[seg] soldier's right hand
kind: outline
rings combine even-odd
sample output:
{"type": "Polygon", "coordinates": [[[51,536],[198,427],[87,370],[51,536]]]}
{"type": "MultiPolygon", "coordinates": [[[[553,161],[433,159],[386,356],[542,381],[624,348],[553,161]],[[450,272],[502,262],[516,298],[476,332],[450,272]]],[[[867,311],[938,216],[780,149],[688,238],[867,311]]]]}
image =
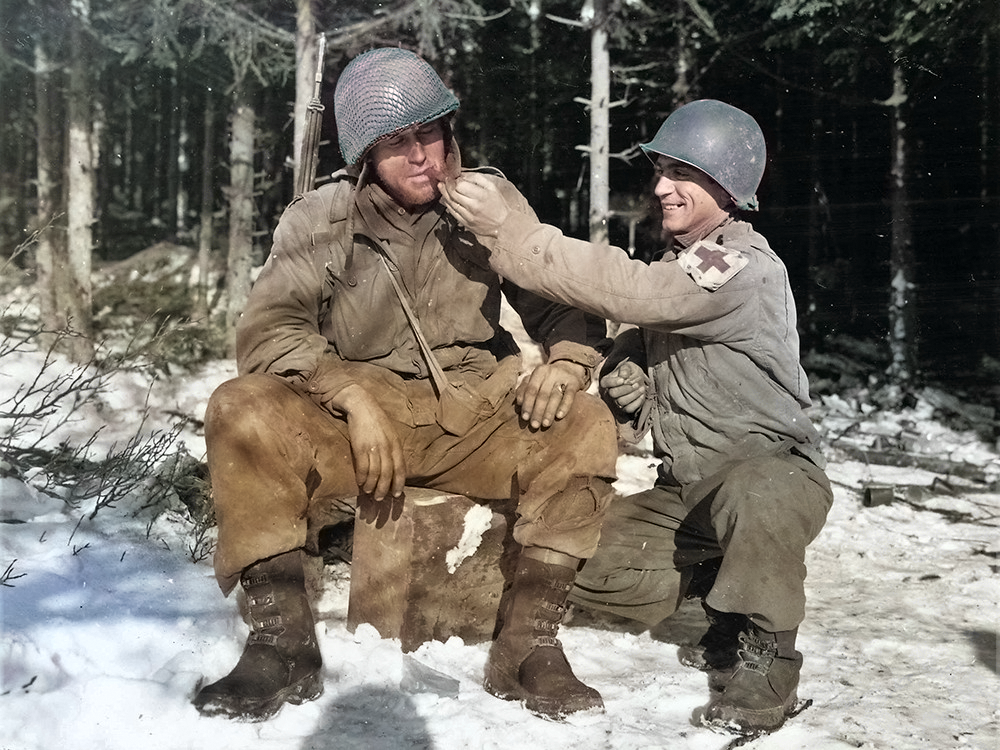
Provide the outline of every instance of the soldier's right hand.
{"type": "Polygon", "coordinates": [[[618,409],[627,414],[632,414],[640,409],[647,396],[647,380],[642,368],[633,362],[625,360],[609,373],[603,376],[598,383],[600,387],[614,402],[618,409]]]}
{"type": "Polygon", "coordinates": [[[357,484],[360,492],[379,502],[389,496],[396,498],[402,497],[407,475],[402,444],[385,412],[363,387],[352,384],[338,394],[338,408],[346,414],[357,484]]]}

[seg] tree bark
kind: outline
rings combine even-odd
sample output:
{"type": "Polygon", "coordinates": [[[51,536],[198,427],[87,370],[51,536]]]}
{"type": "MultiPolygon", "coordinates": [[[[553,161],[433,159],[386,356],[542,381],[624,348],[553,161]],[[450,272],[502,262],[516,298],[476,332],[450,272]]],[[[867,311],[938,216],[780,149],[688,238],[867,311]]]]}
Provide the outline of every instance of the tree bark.
{"type": "MultiPolygon", "coordinates": [[[[81,18],[76,18],[71,29],[71,47],[72,61],[69,78],[67,172],[67,267],[63,269],[65,274],[57,286],[71,328],[77,335],[69,338],[70,355],[76,362],[85,362],[93,356],[92,326],[92,293],[91,278],[94,222],[96,214],[96,171],[98,164],[98,154],[93,105],[94,92],[91,75],[93,57],[90,52],[90,42],[83,30],[81,18]]],[[[75,7],[78,14],[85,16],[90,10],[85,2],[75,7]]]]}
{"type": "Polygon", "coordinates": [[[529,44],[527,52],[527,74],[525,78],[527,82],[527,122],[523,123],[527,130],[527,147],[521,150],[522,159],[523,193],[531,206],[538,206],[541,200],[540,177],[543,173],[540,163],[539,154],[543,153],[542,140],[545,136],[542,132],[539,121],[540,114],[539,107],[539,51],[542,45],[542,32],[541,23],[542,13],[541,0],[530,0],[527,12],[529,24],[529,44]]]}
{"type": "Polygon", "coordinates": [[[317,64],[316,33],[316,21],[313,0],[296,0],[296,64],[295,95],[293,116],[294,120],[293,159],[294,167],[293,184],[298,185],[300,180],[301,154],[304,137],[307,109],[312,97],[317,64]]]}
{"type": "MultiPolygon", "coordinates": [[[[990,182],[991,166],[1000,163],[1000,138],[996,138],[997,122],[991,122],[991,110],[997,107],[996,98],[991,94],[1000,77],[1000,64],[994,69],[991,65],[991,59],[998,53],[994,40],[1000,36],[1000,29],[991,34],[989,30],[983,30],[981,38],[981,49],[980,66],[982,111],[979,125],[980,137],[980,159],[979,168],[980,186],[979,195],[984,217],[995,215],[1000,201],[1000,170],[993,168],[995,178],[990,182]]],[[[989,285],[977,284],[976,289],[983,289],[979,306],[986,310],[987,328],[989,338],[988,351],[1000,353],[1000,284],[989,285]]],[[[984,244],[1000,247],[1000,222],[986,222],[982,235],[984,244]]],[[[989,252],[983,270],[985,277],[1000,280],[1000,256],[995,252],[989,252]]]]}
{"type": "Polygon", "coordinates": [[[691,66],[691,54],[686,21],[686,13],[689,5],[686,0],[677,0],[677,10],[675,23],[676,41],[676,48],[673,61],[674,65],[674,81],[671,87],[673,98],[670,108],[671,112],[675,108],[687,102],[690,97],[690,86],[689,73],[691,66]]]}
{"type": "Polygon", "coordinates": [[[35,41],[34,53],[35,75],[37,174],[36,184],[37,198],[36,222],[37,242],[35,253],[36,285],[39,301],[41,326],[49,333],[64,329],[66,322],[56,292],[56,262],[65,255],[65,231],[56,230],[55,222],[62,209],[60,200],[61,140],[56,136],[55,85],[51,62],[45,47],[45,41],[40,38],[35,41]]]}
{"type": "Polygon", "coordinates": [[[190,160],[188,150],[190,146],[190,131],[188,98],[186,93],[175,74],[172,78],[173,98],[171,126],[171,137],[173,145],[171,152],[171,165],[172,173],[170,194],[174,207],[174,229],[177,237],[184,237],[188,230],[187,222],[188,216],[189,194],[187,184],[190,160]]]}
{"type": "MultiPolygon", "coordinates": [[[[821,135],[824,131],[823,115],[819,97],[813,93],[811,100],[811,134],[812,144],[809,154],[809,178],[811,189],[809,195],[807,237],[807,266],[813,273],[822,268],[826,259],[822,227],[823,222],[820,200],[822,192],[822,169],[820,161],[821,135]]],[[[821,335],[817,328],[816,316],[812,313],[819,309],[817,297],[817,287],[813,284],[808,284],[806,295],[806,302],[804,306],[803,327],[808,341],[811,346],[821,335]]]]}
{"type": "MultiPolygon", "coordinates": [[[[906,131],[907,123],[904,109],[907,99],[907,87],[904,73],[898,62],[894,62],[892,70],[893,88],[891,103],[891,138],[892,148],[890,204],[891,222],[889,328],[889,344],[891,359],[888,374],[892,381],[902,384],[912,381],[916,374],[916,311],[913,275],[915,269],[911,217],[908,195],[908,143],[906,131]]],[[[906,58],[901,52],[893,56],[896,61],[906,58]]]]}
{"type": "Polygon", "coordinates": [[[195,318],[208,322],[211,306],[209,285],[211,252],[214,232],[214,182],[213,178],[215,155],[215,99],[211,88],[206,88],[205,93],[205,101],[203,115],[203,144],[202,155],[200,224],[198,236],[198,270],[195,318]]]}
{"type": "Polygon", "coordinates": [[[236,88],[233,104],[230,156],[229,221],[229,246],[226,284],[228,295],[226,322],[227,351],[230,356],[235,356],[235,326],[249,296],[253,245],[253,213],[255,112],[245,82],[236,88]]]}
{"type": "Polygon", "coordinates": [[[610,89],[610,60],[608,46],[607,17],[608,13],[607,0],[587,0],[586,4],[592,7],[593,13],[591,31],[591,85],[590,116],[589,175],[590,209],[589,213],[590,241],[599,244],[608,244],[609,191],[610,89]]]}
{"type": "Polygon", "coordinates": [[[177,216],[180,188],[180,171],[179,173],[181,129],[180,101],[181,97],[176,71],[171,71],[169,76],[165,76],[167,88],[167,108],[164,138],[165,170],[165,193],[166,227],[172,227],[176,233],[178,220],[177,216]]]}

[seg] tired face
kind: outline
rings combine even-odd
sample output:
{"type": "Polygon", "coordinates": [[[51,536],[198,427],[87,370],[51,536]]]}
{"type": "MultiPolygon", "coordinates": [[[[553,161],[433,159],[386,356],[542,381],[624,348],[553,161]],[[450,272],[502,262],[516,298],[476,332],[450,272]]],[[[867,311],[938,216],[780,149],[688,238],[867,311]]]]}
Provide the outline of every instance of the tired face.
{"type": "Polygon", "coordinates": [[[428,123],[415,125],[377,143],[372,148],[370,157],[380,183],[399,205],[411,211],[429,204],[439,198],[438,183],[444,179],[446,150],[443,125],[440,119],[428,123]]]}
{"type": "Polygon", "coordinates": [[[700,229],[709,230],[725,219],[732,202],[731,196],[717,183],[702,171],[690,165],[667,156],[660,155],[655,164],[656,180],[654,191],[662,210],[662,228],[674,235],[686,234],[700,229]]]}

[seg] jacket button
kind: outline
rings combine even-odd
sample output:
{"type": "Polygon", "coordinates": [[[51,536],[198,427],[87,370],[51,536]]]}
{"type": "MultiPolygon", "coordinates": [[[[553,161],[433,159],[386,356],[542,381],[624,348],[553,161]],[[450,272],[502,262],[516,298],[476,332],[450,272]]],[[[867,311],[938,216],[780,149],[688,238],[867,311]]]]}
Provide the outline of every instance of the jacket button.
{"type": "Polygon", "coordinates": [[[540,253],[540,247],[536,245],[532,247],[531,252],[536,255],[540,253]]]}

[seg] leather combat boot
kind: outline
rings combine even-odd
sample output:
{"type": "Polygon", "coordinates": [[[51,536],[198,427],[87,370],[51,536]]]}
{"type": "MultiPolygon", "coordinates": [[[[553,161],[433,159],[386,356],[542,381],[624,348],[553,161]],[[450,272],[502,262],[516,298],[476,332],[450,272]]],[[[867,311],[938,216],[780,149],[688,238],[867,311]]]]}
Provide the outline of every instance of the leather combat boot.
{"type": "Polygon", "coordinates": [[[794,647],[796,631],[768,632],[747,621],[749,626],[738,636],[740,645],[735,671],[722,692],[705,708],[703,718],[705,722],[743,733],[767,732],[779,728],[793,711],[797,698],[797,690],[803,657],[794,647]]]}
{"type": "Polygon", "coordinates": [[[558,719],[571,713],[604,707],[599,693],[576,678],[556,637],[566,606],[568,595],[576,576],[578,559],[539,548],[528,548],[520,555],[512,586],[508,592],[500,633],[492,644],[485,671],[484,689],[501,699],[522,701],[529,711],[549,718],[558,719]]]}
{"type": "Polygon", "coordinates": [[[724,682],[728,680],[739,661],[738,650],[740,645],[739,636],[747,627],[749,622],[745,614],[722,612],[712,608],[702,601],[702,606],[710,626],[696,645],[681,645],[678,649],[678,659],[681,664],[708,673],[712,689],[721,689],[724,682]]]}
{"type": "Polygon", "coordinates": [[[287,702],[297,704],[315,699],[322,694],[321,657],[315,633],[315,624],[306,593],[301,552],[297,550],[262,561],[249,567],[241,575],[241,584],[246,595],[251,631],[240,659],[232,671],[220,680],[201,689],[193,701],[201,714],[254,722],[269,719],[287,702]]]}

